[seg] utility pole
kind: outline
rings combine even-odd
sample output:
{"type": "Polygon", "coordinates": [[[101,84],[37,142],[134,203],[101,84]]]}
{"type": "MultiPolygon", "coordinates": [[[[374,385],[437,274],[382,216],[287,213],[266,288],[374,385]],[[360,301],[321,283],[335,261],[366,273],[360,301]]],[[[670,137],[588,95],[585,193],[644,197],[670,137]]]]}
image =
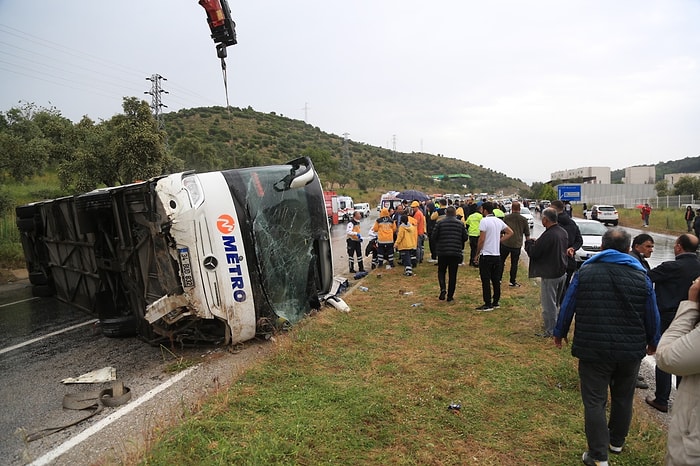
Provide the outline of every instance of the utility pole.
{"type": "Polygon", "coordinates": [[[308,121],[308,111],[309,109],[308,102],[305,102],[305,105],[303,109],[304,111],[304,122],[307,123],[308,121]]]}
{"type": "Polygon", "coordinates": [[[343,145],[342,163],[343,169],[349,174],[352,168],[351,156],[350,158],[348,139],[349,133],[345,132],[347,133],[343,133],[344,140],[343,145]]]}
{"type": "Polygon", "coordinates": [[[168,94],[168,91],[162,89],[161,84],[161,80],[167,81],[167,79],[158,74],[154,74],[144,79],[151,81],[151,90],[143,93],[151,95],[151,108],[159,130],[165,130],[161,107],[167,107],[161,101],[161,94],[163,93],[168,94]]]}

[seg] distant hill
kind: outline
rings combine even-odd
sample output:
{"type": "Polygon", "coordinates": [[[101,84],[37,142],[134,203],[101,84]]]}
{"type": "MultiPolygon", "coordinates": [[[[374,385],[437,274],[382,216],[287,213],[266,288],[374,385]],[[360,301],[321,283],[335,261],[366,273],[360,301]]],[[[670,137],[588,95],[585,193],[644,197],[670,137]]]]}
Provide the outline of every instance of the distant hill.
{"type": "MultiPolygon", "coordinates": [[[[656,181],[662,180],[666,174],[675,173],[700,173],[700,156],[689,157],[679,160],[655,163],[656,169],[656,181]]],[[[625,175],[625,169],[620,169],[611,171],[611,182],[614,183],[621,182],[625,175]]],[[[652,164],[648,165],[640,165],[643,166],[655,166],[652,164]]]]}
{"type": "Polygon", "coordinates": [[[163,115],[169,145],[174,154],[184,159],[188,169],[209,170],[280,163],[304,155],[310,156],[320,174],[325,188],[354,187],[361,189],[418,189],[428,192],[503,192],[507,194],[527,190],[528,186],[523,182],[482,166],[454,158],[424,153],[402,153],[350,140],[324,132],[320,128],[273,113],[265,114],[250,109],[231,108],[230,114],[224,107],[207,107],[181,110],[163,115]],[[465,176],[435,181],[433,175],[470,175],[465,176]]]}

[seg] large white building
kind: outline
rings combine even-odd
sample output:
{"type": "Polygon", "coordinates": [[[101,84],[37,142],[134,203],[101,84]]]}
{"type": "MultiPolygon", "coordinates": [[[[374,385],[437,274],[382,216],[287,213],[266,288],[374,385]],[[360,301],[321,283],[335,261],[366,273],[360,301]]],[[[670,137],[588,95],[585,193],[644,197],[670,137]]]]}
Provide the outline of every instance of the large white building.
{"type": "Polygon", "coordinates": [[[655,166],[633,166],[625,168],[625,175],[622,181],[625,184],[655,184],[656,175],[655,166]]]}
{"type": "Polygon", "coordinates": [[[563,180],[582,179],[584,184],[611,184],[611,171],[609,167],[579,167],[581,168],[568,169],[551,173],[549,178],[552,180],[563,180]]]}
{"type": "Polygon", "coordinates": [[[668,189],[672,189],[677,181],[682,177],[687,177],[700,178],[700,173],[675,173],[669,174],[664,175],[664,179],[667,183],[668,189]]]}

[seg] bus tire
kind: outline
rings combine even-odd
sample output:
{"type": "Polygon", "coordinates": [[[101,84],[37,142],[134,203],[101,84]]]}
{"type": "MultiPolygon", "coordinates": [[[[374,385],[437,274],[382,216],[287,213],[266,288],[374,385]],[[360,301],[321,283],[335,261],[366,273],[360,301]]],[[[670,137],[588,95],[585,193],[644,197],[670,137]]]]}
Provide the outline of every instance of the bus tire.
{"type": "Polygon", "coordinates": [[[100,326],[102,333],[105,337],[114,338],[130,337],[135,336],[137,327],[135,318],[132,316],[119,316],[115,317],[105,318],[100,320],[100,326]]]}

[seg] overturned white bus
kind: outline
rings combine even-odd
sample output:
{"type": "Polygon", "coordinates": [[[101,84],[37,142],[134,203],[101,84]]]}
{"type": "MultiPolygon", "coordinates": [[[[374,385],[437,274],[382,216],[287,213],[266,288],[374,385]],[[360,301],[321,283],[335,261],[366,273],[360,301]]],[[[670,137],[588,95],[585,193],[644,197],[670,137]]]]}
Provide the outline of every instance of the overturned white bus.
{"type": "Polygon", "coordinates": [[[84,194],[28,204],[15,208],[33,292],[38,296],[54,296],[98,316],[103,333],[108,336],[138,335],[150,342],[185,342],[236,343],[273,331],[276,324],[294,323],[329,298],[337,306],[338,298],[332,295],[333,277],[331,243],[320,181],[309,158],[299,158],[286,164],[203,173],[183,172],[119,187],[100,189],[84,194]]]}

